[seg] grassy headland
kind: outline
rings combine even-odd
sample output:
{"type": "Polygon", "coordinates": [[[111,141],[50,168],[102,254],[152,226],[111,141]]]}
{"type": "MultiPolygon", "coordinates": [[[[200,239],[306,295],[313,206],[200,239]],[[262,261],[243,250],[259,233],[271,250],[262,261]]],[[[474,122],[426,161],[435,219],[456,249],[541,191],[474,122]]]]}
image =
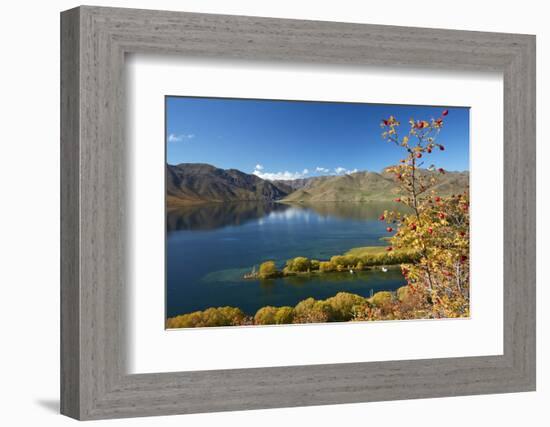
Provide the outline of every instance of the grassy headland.
{"type": "Polygon", "coordinates": [[[341,255],[335,255],[326,260],[311,259],[301,256],[287,260],[285,266],[280,270],[274,261],[268,260],[262,263],[257,271],[254,269],[243,277],[247,279],[267,279],[285,276],[316,274],[324,274],[328,273],[349,271],[352,273],[359,271],[371,269],[378,267],[396,267],[403,263],[412,263],[417,261],[419,257],[418,252],[404,249],[394,250],[385,246],[368,246],[362,247],[354,248],[341,255]]]}

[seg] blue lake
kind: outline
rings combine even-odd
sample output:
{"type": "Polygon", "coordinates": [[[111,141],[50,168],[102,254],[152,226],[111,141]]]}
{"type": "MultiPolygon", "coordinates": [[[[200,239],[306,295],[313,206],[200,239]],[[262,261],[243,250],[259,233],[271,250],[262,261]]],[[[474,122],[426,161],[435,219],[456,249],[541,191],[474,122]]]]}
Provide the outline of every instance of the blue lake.
{"type": "Polygon", "coordinates": [[[344,291],[366,296],[380,290],[394,290],[406,284],[399,270],[379,271],[365,271],[354,274],[348,272],[320,275],[287,277],[261,281],[242,279],[243,275],[266,260],[274,260],[281,268],[287,259],[299,256],[323,260],[345,252],[354,247],[384,245],[381,238],[388,236],[385,223],[376,219],[384,209],[396,209],[396,203],[322,203],[311,205],[268,204],[246,202],[201,205],[167,210],[166,309],[168,317],[212,307],[227,306],[238,307],[251,316],[261,307],[268,305],[279,306],[296,304],[306,298],[324,299],[344,291]]]}

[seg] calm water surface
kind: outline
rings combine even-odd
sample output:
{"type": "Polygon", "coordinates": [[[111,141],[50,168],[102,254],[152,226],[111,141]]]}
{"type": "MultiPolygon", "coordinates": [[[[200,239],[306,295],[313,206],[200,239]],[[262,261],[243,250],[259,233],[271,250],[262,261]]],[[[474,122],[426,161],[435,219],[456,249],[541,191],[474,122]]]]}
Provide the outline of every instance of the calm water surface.
{"type": "Polygon", "coordinates": [[[397,289],[405,283],[399,270],[362,272],[353,275],[349,273],[334,273],[309,277],[299,276],[260,281],[242,279],[243,274],[267,260],[274,260],[281,269],[287,259],[298,256],[325,260],[336,254],[341,254],[354,247],[384,245],[380,238],[388,235],[385,223],[376,219],[384,209],[396,209],[396,204],[358,203],[321,203],[311,205],[245,203],[222,203],[196,206],[167,211],[167,317],[218,306],[235,306],[252,315],[261,307],[268,305],[278,306],[295,304],[308,297],[323,299],[343,291],[369,296],[372,291],[397,289]]]}

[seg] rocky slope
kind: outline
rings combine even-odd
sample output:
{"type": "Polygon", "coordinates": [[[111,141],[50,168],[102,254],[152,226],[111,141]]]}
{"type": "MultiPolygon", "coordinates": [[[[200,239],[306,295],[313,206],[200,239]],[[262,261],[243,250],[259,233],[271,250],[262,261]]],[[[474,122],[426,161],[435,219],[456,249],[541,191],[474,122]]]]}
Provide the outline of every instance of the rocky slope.
{"type": "Polygon", "coordinates": [[[244,173],[235,169],[224,170],[207,164],[197,164],[186,163],[177,165],[167,165],[166,172],[166,187],[167,201],[169,205],[211,202],[242,201],[268,201],[279,200],[290,194],[273,184],[254,175],[244,173]]]}

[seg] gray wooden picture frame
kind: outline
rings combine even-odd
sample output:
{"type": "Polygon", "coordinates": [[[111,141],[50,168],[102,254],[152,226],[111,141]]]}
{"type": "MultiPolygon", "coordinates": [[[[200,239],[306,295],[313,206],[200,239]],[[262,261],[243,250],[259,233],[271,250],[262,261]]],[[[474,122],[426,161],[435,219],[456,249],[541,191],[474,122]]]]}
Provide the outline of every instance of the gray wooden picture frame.
{"type": "Polygon", "coordinates": [[[535,153],[535,36],[523,35],[264,18],[81,6],[61,13],[61,413],[81,420],[298,406],[525,391],[535,390],[535,153]],[[504,73],[504,354],[496,356],[435,359],[128,375],[125,369],[126,328],[125,321],[126,252],[125,203],[126,181],[124,60],[127,53],[177,54],[192,57],[235,58],[347,65],[376,65],[461,70],[490,70],[504,73]]]}

